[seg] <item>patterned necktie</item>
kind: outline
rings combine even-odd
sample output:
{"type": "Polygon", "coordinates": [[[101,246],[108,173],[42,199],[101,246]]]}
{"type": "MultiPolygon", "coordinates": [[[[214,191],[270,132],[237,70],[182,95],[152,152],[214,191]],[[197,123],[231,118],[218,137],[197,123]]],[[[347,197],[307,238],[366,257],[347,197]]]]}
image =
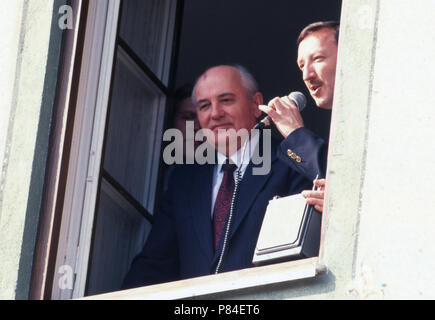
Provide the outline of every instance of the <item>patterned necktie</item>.
{"type": "Polygon", "coordinates": [[[215,251],[217,250],[225,225],[227,217],[230,211],[231,205],[235,184],[234,180],[233,173],[237,167],[235,164],[224,163],[222,166],[222,169],[224,173],[223,179],[216,198],[213,216],[214,242],[215,251]]]}

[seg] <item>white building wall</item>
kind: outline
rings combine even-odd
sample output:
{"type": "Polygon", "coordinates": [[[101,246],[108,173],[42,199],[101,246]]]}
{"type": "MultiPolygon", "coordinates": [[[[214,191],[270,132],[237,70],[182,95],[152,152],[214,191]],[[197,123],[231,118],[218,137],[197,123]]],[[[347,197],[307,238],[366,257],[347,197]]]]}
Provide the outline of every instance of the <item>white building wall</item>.
{"type": "Polygon", "coordinates": [[[366,286],[358,297],[406,299],[435,298],[435,278],[430,275],[435,268],[435,251],[433,247],[435,240],[435,197],[432,184],[435,180],[435,99],[434,91],[435,79],[435,22],[432,14],[435,10],[435,2],[431,0],[412,2],[404,0],[380,1],[374,62],[373,85],[371,92],[371,103],[369,107],[368,132],[366,146],[367,154],[363,176],[359,227],[357,241],[356,278],[366,286]]]}
{"type": "MultiPolygon", "coordinates": [[[[53,1],[45,0],[35,0],[0,1],[0,30],[3,30],[0,47],[0,158],[1,162],[0,203],[0,299],[25,298],[30,284],[30,276],[39,209],[38,205],[32,208],[31,205],[37,203],[38,192],[29,193],[32,178],[44,172],[45,166],[42,156],[39,162],[35,162],[35,154],[42,152],[37,143],[38,132],[47,66],[48,51],[53,10],[53,1]],[[20,268],[22,277],[19,283],[20,268]]],[[[42,127],[46,130],[51,125],[45,122],[42,127]]],[[[42,184],[36,187],[42,193],[42,184]]]]}
{"type": "Polygon", "coordinates": [[[7,155],[5,155],[7,148],[8,132],[9,124],[13,122],[13,107],[12,109],[14,95],[15,79],[17,71],[17,62],[18,58],[21,23],[23,5],[23,1],[4,1],[0,3],[0,18],[1,30],[9,30],[2,33],[2,44],[0,47],[0,95],[3,99],[0,99],[0,154],[2,173],[0,183],[0,193],[3,188],[3,173],[7,164],[7,155]]]}

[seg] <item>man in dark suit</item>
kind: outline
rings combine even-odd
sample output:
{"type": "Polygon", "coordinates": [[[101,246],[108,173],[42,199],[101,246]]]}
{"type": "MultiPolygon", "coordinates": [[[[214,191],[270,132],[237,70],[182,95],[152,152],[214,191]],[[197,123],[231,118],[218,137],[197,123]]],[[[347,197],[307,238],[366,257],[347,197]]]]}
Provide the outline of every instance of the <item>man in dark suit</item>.
{"type": "MultiPolygon", "coordinates": [[[[135,258],[124,282],[124,288],[128,288],[163,282],[200,276],[215,273],[217,268],[222,272],[251,267],[256,243],[268,202],[276,195],[281,196],[295,194],[312,187],[311,181],[276,157],[280,142],[272,138],[270,134],[252,134],[250,141],[251,148],[243,148],[244,143],[238,139],[231,140],[233,133],[242,130],[251,130],[256,124],[261,112],[257,106],[263,103],[262,94],[258,90],[254,79],[243,67],[219,66],[208,70],[198,79],[193,92],[193,97],[198,113],[198,119],[208,141],[212,143],[216,152],[217,164],[191,165],[182,166],[173,172],[162,206],[156,215],[151,232],[142,252],[135,258]],[[255,174],[254,169],[260,167],[254,160],[257,146],[261,153],[270,153],[270,168],[266,174],[255,174]],[[234,188],[239,189],[232,212],[229,205],[232,200],[228,198],[234,188]],[[232,166],[233,173],[222,172],[232,166]],[[228,141],[236,141],[233,146],[228,141]]],[[[310,163],[310,155],[307,151],[307,158],[302,158],[299,164],[304,167],[310,163]]]]}
{"type": "MultiPolygon", "coordinates": [[[[267,106],[260,106],[261,110],[267,113],[272,119],[280,132],[286,139],[282,145],[278,156],[290,166],[303,174],[312,179],[318,174],[321,179],[315,181],[316,186],[320,189],[316,191],[308,190],[302,193],[310,205],[314,205],[316,209],[322,212],[324,203],[324,193],[327,157],[327,143],[304,127],[300,114],[293,102],[287,97],[278,97],[271,100],[267,106]],[[297,166],[294,160],[295,155],[308,152],[312,152],[315,156],[308,166],[297,166]]],[[[331,110],[333,105],[339,33],[339,23],[335,21],[319,21],[307,25],[301,32],[297,40],[298,51],[297,64],[302,73],[302,78],[313,99],[318,107],[331,110]]]]}

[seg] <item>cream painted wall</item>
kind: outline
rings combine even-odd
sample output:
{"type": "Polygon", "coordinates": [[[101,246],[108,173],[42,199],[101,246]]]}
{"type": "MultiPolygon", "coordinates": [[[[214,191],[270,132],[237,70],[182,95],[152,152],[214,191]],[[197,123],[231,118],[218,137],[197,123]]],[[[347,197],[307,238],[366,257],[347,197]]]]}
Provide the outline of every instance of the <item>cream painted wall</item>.
{"type": "Polygon", "coordinates": [[[4,179],[3,174],[5,165],[7,165],[7,156],[5,156],[7,141],[9,124],[13,122],[14,108],[12,108],[14,101],[15,78],[18,71],[17,66],[20,38],[21,23],[23,7],[23,1],[4,1],[0,3],[0,26],[1,30],[8,30],[8,32],[4,32],[2,36],[2,44],[0,47],[0,95],[2,98],[0,101],[0,156],[2,167],[0,185],[0,194],[2,194],[4,179]]]}
{"type": "Polygon", "coordinates": [[[33,239],[26,219],[35,219],[39,214],[38,207],[29,212],[29,201],[36,194],[30,194],[29,190],[32,178],[35,174],[34,170],[44,170],[44,163],[35,163],[35,153],[40,152],[36,144],[43,97],[45,78],[47,71],[47,61],[53,11],[53,1],[47,0],[36,0],[26,1],[1,1],[0,6],[0,30],[8,30],[3,33],[0,48],[0,88],[1,92],[0,125],[0,159],[2,164],[0,200],[0,299],[6,299],[25,298],[29,283],[34,242],[27,242],[22,239],[33,239]],[[18,278],[20,268],[26,269],[24,276],[26,279],[19,289],[18,278]]]}
{"type": "Polygon", "coordinates": [[[433,247],[435,240],[435,196],[432,190],[432,184],[435,179],[435,98],[434,92],[435,76],[435,22],[432,14],[435,10],[435,2],[431,0],[422,0],[414,2],[404,0],[380,1],[374,66],[372,94],[369,115],[365,167],[362,186],[359,229],[357,241],[358,252],[355,264],[355,278],[363,285],[358,296],[366,298],[435,299],[435,278],[431,275],[435,267],[435,251],[433,247]]]}

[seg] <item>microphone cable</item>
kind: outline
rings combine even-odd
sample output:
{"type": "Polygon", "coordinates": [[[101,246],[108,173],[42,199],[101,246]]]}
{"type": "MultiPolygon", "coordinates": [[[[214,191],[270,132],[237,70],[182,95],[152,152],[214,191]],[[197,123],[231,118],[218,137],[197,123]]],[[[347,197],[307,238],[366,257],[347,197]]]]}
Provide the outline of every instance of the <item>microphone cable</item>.
{"type": "MultiPolygon", "coordinates": [[[[241,174],[241,169],[243,162],[247,146],[251,138],[252,131],[261,127],[262,129],[262,122],[258,122],[249,132],[248,137],[245,142],[243,146],[240,166],[237,167],[236,172],[235,186],[230,207],[230,211],[227,222],[224,237],[222,248],[219,258],[217,266],[215,270],[215,274],[218,274],[221,270],[223,263],[223,259],[228,247],[229,239],[228,239],[230,232],[238,196],[239,188],[242,179],[241,174]]],[[[250,160],[247,164],[249,165],[250,160]]]]}

